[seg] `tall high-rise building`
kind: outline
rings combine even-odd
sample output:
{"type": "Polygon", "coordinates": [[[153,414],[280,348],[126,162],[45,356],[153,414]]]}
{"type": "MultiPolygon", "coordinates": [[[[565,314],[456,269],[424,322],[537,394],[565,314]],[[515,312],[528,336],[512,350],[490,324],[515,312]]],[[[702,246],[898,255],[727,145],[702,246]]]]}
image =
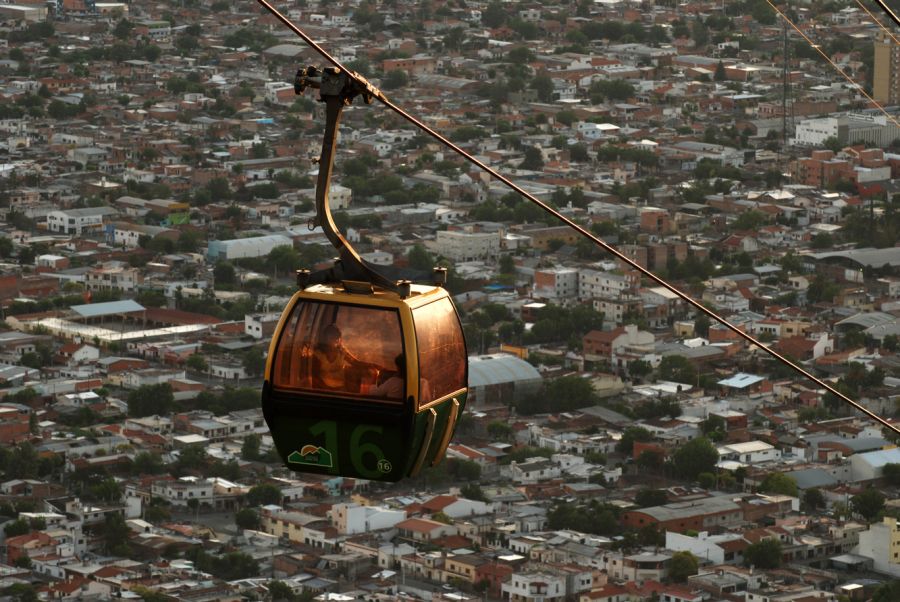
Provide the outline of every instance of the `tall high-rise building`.
{"type": "Polygon", "coordinates": [[[900,46],[887,33],[879,32],[874,43],[874,63],[873,96],[876,101],[883,104],[900,104],[900,46]]]}

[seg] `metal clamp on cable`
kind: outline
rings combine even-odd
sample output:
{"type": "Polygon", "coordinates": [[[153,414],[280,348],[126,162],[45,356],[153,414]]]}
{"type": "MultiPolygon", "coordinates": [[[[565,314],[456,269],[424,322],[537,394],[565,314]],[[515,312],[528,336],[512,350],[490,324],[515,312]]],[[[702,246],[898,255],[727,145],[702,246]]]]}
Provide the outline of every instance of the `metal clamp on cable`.
{"type": "Polygon", "coordinates": [[[308,87],[320,90],[319,100],[323,102],[329,97],[340,97],[345,105],[350,105],[357,96],[361,96],[365,104],[371,104],[374,97],[380,97],[382,92],[364,77],[356,73],[351,74],[337,67],[328,67],[321,69],[315,66],[310,66],[297,71],[294,81],[294,90],[296,95],[302,95],[308,87]]]}

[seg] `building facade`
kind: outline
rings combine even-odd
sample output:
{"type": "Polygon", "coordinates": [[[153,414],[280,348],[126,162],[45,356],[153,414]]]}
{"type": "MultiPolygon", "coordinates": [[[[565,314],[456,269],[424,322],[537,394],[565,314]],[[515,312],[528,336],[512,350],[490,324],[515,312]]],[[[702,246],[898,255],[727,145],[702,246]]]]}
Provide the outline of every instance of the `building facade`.
{"type": "Polygon", "coordinates": [[[900,45],[897,45],[887,33],[879,32],[874,43],[874,63],[873,96],[878,102],[886,104],[900,104],[900,45]]]}

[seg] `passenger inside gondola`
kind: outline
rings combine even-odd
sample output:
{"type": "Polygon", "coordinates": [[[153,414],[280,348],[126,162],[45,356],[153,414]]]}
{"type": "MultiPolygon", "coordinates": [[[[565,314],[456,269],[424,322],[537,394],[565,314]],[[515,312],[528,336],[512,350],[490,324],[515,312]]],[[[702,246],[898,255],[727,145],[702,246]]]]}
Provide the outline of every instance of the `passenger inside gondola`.
{"type": "Polygon", "coordinates": [[[406,366],[404,354],[400,354],[395,357],[395,371],[384,371],[379,376],[379,383],[370,390],[369,394],[376,397],[398,400],[403,400],[405,379],[406,366]]]}
{"type": "Polygon", "coordinates": [[[360,360],[344,346],[340,329],[333,324],[329,324],[324,329],[321,341],[314,352],[312,362],[313,385],[317,388],[334,391],[361,392],[364,386],[374,382],[378,372],[378,365],[360,360]]]}

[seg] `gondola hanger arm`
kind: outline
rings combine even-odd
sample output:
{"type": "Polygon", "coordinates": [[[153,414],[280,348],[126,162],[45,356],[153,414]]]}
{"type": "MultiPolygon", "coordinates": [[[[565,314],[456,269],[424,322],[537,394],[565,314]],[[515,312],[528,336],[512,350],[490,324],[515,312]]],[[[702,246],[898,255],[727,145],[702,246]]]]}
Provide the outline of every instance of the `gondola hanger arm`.
{"type": "Polygon", "coordinates": [[[899,427],[841,392],[837,389],[777,352],[729,321],[629,257],[591,232],[568,218],[519,186],[511,180],[484,163],[394,103],[379,89],[358,73],[349,70],[289,19],[278,11],[268,0],[255,0],[332,65],[359,82],[369,94],[405,120],[411,123],[511,189],[542,209],[653,282],[676,295],[696,310],[715,320],[747,342],[766,353],[780,363],[789,367],[805,378],[894,433],[900,435],[899,427]]]}

